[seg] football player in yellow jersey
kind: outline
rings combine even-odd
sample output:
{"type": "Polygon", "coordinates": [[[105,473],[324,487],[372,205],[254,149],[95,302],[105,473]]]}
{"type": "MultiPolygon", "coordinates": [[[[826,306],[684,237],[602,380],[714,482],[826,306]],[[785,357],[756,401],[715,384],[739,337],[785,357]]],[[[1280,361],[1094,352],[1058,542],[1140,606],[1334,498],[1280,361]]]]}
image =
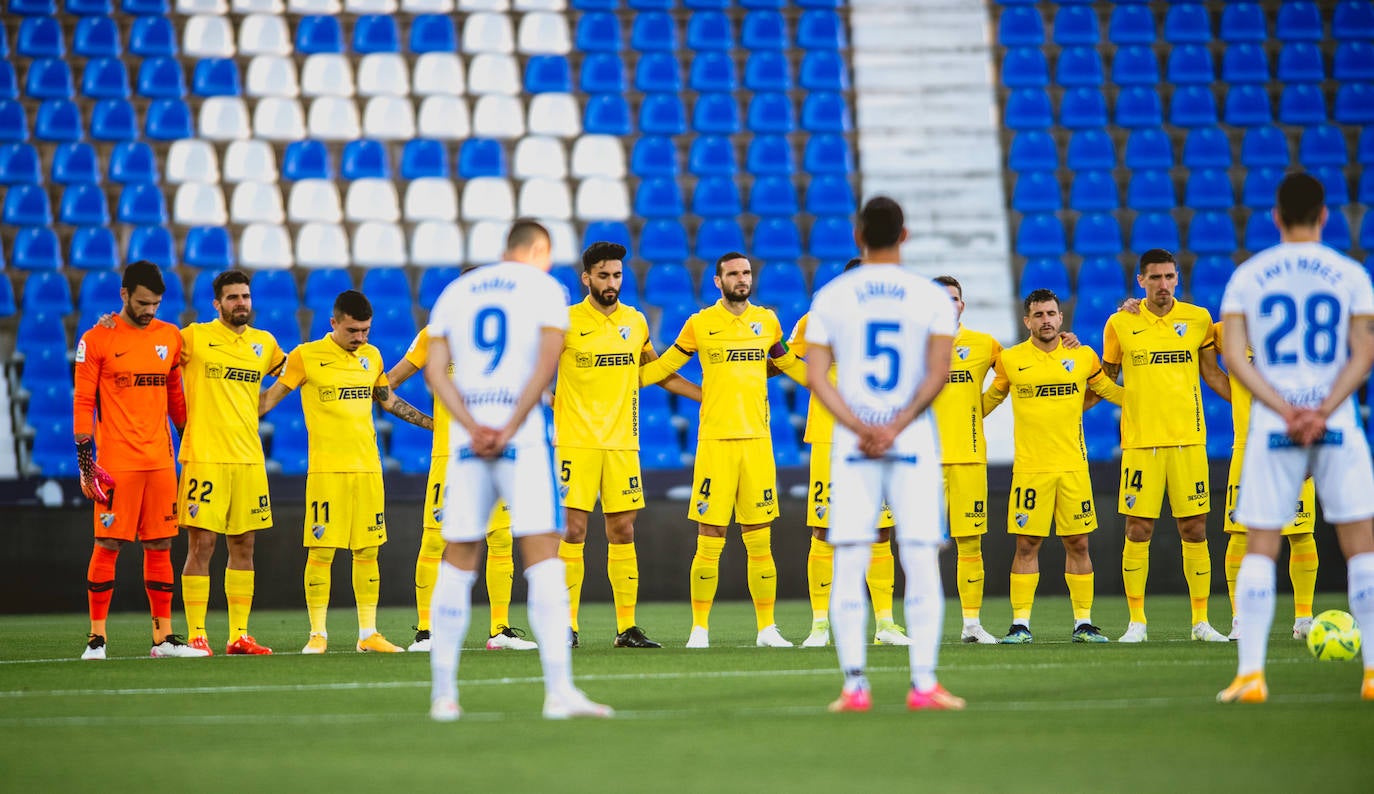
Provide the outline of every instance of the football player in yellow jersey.
{"type": "Polygon", "coordinates": [[[1192,637],[1197,640],[1223,642],[1227,639],[1208,623],[1207,604],[1211,586],[1211,565],[1206,536],[1206,516],[1210,506],[1209,472],[1206,451],[1206,435],[1199,376],[1221,397],[1230,400],[1229,383],[1218,365],[1212,319],[1206,309],[1175,299],[1179,273],[1173,254],[1162,249],[1150,249],[1140,256],[1137,281],[1146,294],[1141,313],[1116,312],[1108,319],[1104,332],[1103,366],[1113,381],[1124,372],[1125,395],[1121,422],[1122,456],[1118,511],[1126,517],[1126,536],[1122,560],[1122,572],[1130,616],[1129,626],[1119,641],[1133,643],[1147,640],[1144,594],[1148,570],[1149,543],[1166,491],[1182,542],[1183,567],[1192,603],[1192,637]]]}
{"type": "MultiPolygon", "coordinates": [[[[445,544],[441,536],[444,508],[447,497],[446,475],[450,452],[449,441],[450,417],[437,397],[433,404],[434,427],[430,468],[427,483],[421,541],[415,567],[415,585],[417,620],[415,639],[406,649],[412,652],[429,652],[431,643],[430,607],[439,564],[445,544]]],[[[488,530],[485,578],[490,608],[489,638],[485,646],[490,650],[536,650],[537,643],[524,637],[524,632],[510,626],[509,610],[514,576],[513,545],[509,507],[499,501],[491,515],[488,530]]],[[[427,328],[421,330],[402,359],[386,375],[393,389],[424,368],[428,359],[429,335],[427,328]]]]}
{"type": "Polygon", "coordinates": [[[376,631],[376,612],[379,595],[378,551],[386,539],[383,481],[372,410],[374,400],[395,417],[430,430],[433,420],[391,392],[379,350],[367,342],[374,310],[365,296],[356,290],[346,290],[335,299],[330,335],[298,346],[287,357],[284,371],[272,386],[260,394],[259,416],[265,414],[293,390],[300,388],[309,441],[304,544],[308,550],[304,585],[312,632],[302,653],[317,654],[327,651],[326,620],[331,582],[331,567],[336,549],[348,548],[352,556],[352,578],[359,625],[358,652],[404,652],[376,631]]]}
{"type": "MultiPolygon", "coordinates": [[[[982,627],[980,618],[985,578],[981,540],[988,527],[986,506],[988,498],[986,441],[983,426],[982,390],[987,373],[1002,351],[1001,345],[991,335],[966,328],[960,323],[955,340],[947,384],[932,404],[938,427],[943,466],[945,502],[947,506],[949,532],[957,547],[956,579],[963,615],[962,641],[968,643],[994,644],[998,640],[982,627]]],[[[961,319],[965,306],[961,284],[952,276],[940,276],[933,280],[945,287],[954,305],[957,319],[961,319]]],[[[1067,347],[1077,347],[1074,339],[1067,347]]]]}
{"type": "Polygon", "coordinates": [[[1052,525],[1066,548],[1065,577],[1074,614],[1073,642],[1103,643],[1109,641],[1090,620],[1095,583],[1087,536],[1098,527],[1080,416],[1101,398],[1120,405],[1124,390],[1104,374],[1098,356],[1088,347],[1066,348],[1059,335],[1063,320],[1057,296],[1048,289],[1037,289],[1025,298],[1023,322],[1031,333],[1030,339],[1003,351],[995,364],[995,379],[983,397],[983,411],[988,414],[1011,395],[1015,423],[1013,477],[1007,527],[1017,540],[1009,584],[1014,619],[1002,644],[1031,643],[1030,617],[1039,577],[1038,552],[1052,525]]]}
{"type": "Polygon", "coordinates": [[[709,615],[716,591],[720,555],[732,514],[738,522],[748,557],[748,577],[758,625],[757,646],[791,648],[793,644],[782,637],[775,623],[776,569],[771,550],[771,524],[777,517],[776,466],[772,451],[766,388],[769,362],[799,383],[805,383],[805,365],[786,346],[775,312],[749,303],[753,290],[753,266],[743,254],[731,251],[716,261],[715,285],[721,290],[721,301],[690,316],[675,342],[660,358],[641,367],[641,384],[655,384],[684,365],[694,353],[699,353],[703,372],[701,420],[688,518],[698,522],[699,536],[690,574],[693,622],[687,648],[709,648],[709,615]]]}
{"type": "MultiPolygon", "coordinates": [[[[614,647],[661,648],[635,623],[639,572],[634,541],[634,520],[644,503],[639,458],[639,367],[656,359],[643,313],[619,302],[626,248],[613,242],[595,242],[584,251],[582,281],[589,291],[588,297],[568,309],[570,322],[558,370],[553,407],[557,465],[567,524],[558,552],[565,565],[570,602],[573,647],[578,647],[580,595],[585,574],[584,549],[588,518],[600,497],[608,543],[607,570],[616,611],[617,629],[614,647]]],[[[701,388],[674,374],[659,383],[666,390],[700,402],[701,388]]]]}

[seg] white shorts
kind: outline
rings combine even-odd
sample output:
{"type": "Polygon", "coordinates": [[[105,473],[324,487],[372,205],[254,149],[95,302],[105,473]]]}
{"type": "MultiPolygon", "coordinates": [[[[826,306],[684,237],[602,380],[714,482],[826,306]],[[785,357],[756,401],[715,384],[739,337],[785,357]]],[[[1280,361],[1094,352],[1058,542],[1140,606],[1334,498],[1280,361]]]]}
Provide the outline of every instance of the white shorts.
{"type": "Polygon", "coordinates": [[[877,537],[878,520],[886,501],[895,520],[895,535],[899,543],[938,544],[948,539],[944,501],[941,456],[933,446],[926,454],[898,455],[879,460],[866,459],[857,453],[844,453],[836,444],[832,449],[829,542],[835,544],[875,542],[877,537]]]}
{"type": "Polygon", "coordinates": [[[1339,433],[1339,443],[1327,443],[1305,448],[1282,445],[1283,432],[1261,433],[1252,428],[1243,463],[1240,492],[1235,518],[1236,522],[1251,528],[1279,530],[1293,519],[1305,477],[1312,476],[1325,520],[1334,524],[1350,522],[1374,516],[1374,467],[1371,463],[1369,446],[1363,432],[1356,428],[1329,431],[1329,435],[1339,433]]]}
{"type": "Polygon", "coordinates": [[[441,535],[448,542],[468,542],[482,540],[487,534],[493,509],[500,499],[510,506],[511,535],[518,537],[564,531],[564,511],[554,473],[552,448],[545,444],[509,448],[506,456],[496,459],[483,459],[469,454],[450,455],[446,478],[448,484],[441,535]]]}

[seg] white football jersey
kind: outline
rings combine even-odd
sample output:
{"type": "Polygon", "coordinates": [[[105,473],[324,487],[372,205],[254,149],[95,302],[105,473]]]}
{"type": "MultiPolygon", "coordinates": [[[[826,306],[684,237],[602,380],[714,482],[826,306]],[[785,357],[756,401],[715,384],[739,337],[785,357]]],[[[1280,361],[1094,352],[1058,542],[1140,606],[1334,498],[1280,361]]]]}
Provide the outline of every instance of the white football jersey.
{"type": "MultiPolygon", "coordinates": [[[[1329,394],[1337,375],[1348,359],[1349,324],[1352,316],[1374,316],[1374,287],[1361,265],[1321,243],[1284,243],[1259,253],[1237,268],[1229,280],[1221,305],[1222,315],[1244,315],[1257,370],[1288,402],[1303,407],[1317,407],[1329,394]]],[[[1262,431],[1283,428],[1282,419],[1257,401],[1252,410],[1251,426],[1262,431]]],[[[1353,397],[1329,418],[1328,427],[1356,428],[1360,425],[1353,397]]]]}
{"type": "MultiPolygon", "coordinates": [[[[955,336],[957,327],[953,306],[946,291],[932,281],[898,265],[863,265],[835,278],[814,297],[806,337],[808,344],[829,346],[837,366],[837,387],[845,402],[860,420],[868,424],[884,424],[910,403],[926,371],[926,350],[929,336],[955,336]]],[[[934,425],[928,410],[902,433],[893,449],[894,454],[928,453],[933,448],[934,425]]],[[[838,455],[842,446],[854,447],[856,440],[851,432],[837,424],[834,439],[838,455]]]]}
{"type": "MultiPolygon", "coordinates": [[[[431,311],[429,331],[431,337],[447,338],[453,362],[452,377],[472,417],[481,424],[498,429],[508,422],[519,396],[534,373],[543,328],[567,330],[569,319],[564,289],[556,279],[528,264],[503,262],[471,270],[445,288],[431,311]]],[[[535,407],[511,442],[518,447],[547,441],[545,413],[535,407]]],[[[470,442],[470,434],[456,421],[451,425],[450,452],[455,455],[470,442]]]]}

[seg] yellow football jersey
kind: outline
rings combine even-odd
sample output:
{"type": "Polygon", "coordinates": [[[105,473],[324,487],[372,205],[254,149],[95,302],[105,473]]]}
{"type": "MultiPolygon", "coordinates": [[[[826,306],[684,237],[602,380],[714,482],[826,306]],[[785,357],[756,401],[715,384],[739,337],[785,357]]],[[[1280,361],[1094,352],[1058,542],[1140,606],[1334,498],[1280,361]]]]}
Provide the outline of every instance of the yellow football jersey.
{"type": "Polygon", "coordinates": [[[1012,399],[1014,422],[1014,471],[1027,473],[1079,471],[1088,468],[1082,421],[1085,387],[1090,388],[1106,400],[1119,404],[1125,391],[1106,376],[1096,353],[1086,346],[1068,350],[1060,342],[1053,351],[1043,352],[1028,340],[1002,351],[994,365],[996,375],[984,403],[988,412],[1009,395],[1012,399]]]}
{"type": "MultiPolygon", "coordinates": [[[[1231,409],[1234,437],[1233,450],[1242,450],[1246,447],[1252,395],[1244,385],[1233,375],[1228,372],[1231,394],[1231,409]]],[[[1218,320],[1213,327],[1216,348],[1220,351],[1223,343],[1224,322],[1218,320]]]]}
{"type": "Polygon", "coordinates": [[[188,411],[187,421],[179,453],[180,462],[254,464],[263,464],[264,456],[259,431],[258,403],[261,379],[282,369],[284,357],[274,337],[269,332],[249,327],[237,334],[219,320],[191,324],[180,331],[183,341],[181,358],[188,411]]]}
{"type": "Polygon", "coordinates": [[[621,304],[609,316],[601,313],[588,297],[568,309],[570,322],[558,368],[553,409],[556,442],[558,446],[611,450],[639,450],[639,368],[642,355],[651,349],[647,321],[637,309],[621,304]]]}
{"type": "Polygon", "coordinates": [[[1104,330],[1104,362],[1121,365],[1126,390],[1121,425],[1122,449],[1185,446],[1207,443],[1201,391],[1199,351],[1215,346],[1213,322],[1206,309],[1176,300],[1174,305],[1166,315],[1158,317],[1142,305],[1139,315],[1118,311],[1109,318],[1104,330]]]}
{"type": "MultiPolygon", "coordinates": [[[[834,429],[834,417],[817,397],[812,394],[808,403],[806,424],[803,439],[805,443],[831,443],[834,429]]],[[[809,312],[799,319],[792,332],[789,342],[790,351],[798,357],[804,359],[808,353],[809,347],[805,337],[809,319],[809,312]]],[[[836,381],[837,366],[832,363],[828,375],[832,383],[836,381]]]]}
{"type": "MultiPolygon", "coordinates": [[[[446,457],[450,455],[449,440],[451,417],[440,400],[434,397],[432,410],[433,420],[433,435],[431,453],[431,457],[446,457]]],[[[430,338],[426,327],[422,328],[407,350],[404,359],[422,372],[418,377],[423,377],[423,371],[426,365],[430,338]]],[[[447,372],[452,375],[453,365],[451,361],[447,372]]]]}
{"type": "Polygon", "coordinates": [[[279,382],[291,388],[299,388],[309,438],[308,471],[338,473],[381,473],[381,465],[373,416],[373,388],[388,385],[381,355],[376,347],[366,344],[353,353],[344,350],[329,335],[322,339],[301,344],[289,354],[279,382]]]}
{"type": "Polygon", "coordinates": [[[987,373],[1002,351],[1000,343],[988,334],[968,329],[960,324],[954,340],[949,374],[946,384],[932,404],[937,423],[943,464],[986,463],[987,457],[983,423],[982,392],[987,373]]]}

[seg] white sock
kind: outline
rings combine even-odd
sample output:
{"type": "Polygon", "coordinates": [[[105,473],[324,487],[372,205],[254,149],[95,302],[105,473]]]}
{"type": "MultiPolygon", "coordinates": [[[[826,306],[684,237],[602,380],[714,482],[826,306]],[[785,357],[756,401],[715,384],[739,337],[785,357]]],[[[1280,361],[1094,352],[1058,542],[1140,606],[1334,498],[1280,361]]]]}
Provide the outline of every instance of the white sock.
{"type": "MultiPolygon", "coordinates": [[[[1348,562],[1348,596],[1352,615],[1362,628],[1369,627],[1374,632],[1374,553],[1363,553],[1351,557],[1348,562]]],[[[1362,643],[1363,664],[1366,669],[1374,669],[1374,635],[1362,643]]]]}
{"type": "Polygon", "coordinates": [[[1019,625],[1023,626],[1029,630],[1030,626],[1029,622],[1029,618],[1014,618],[1011,625],[1019,625]]]}
{"type": "Polygon", "coordinates": [[[938,659],[938,649],[945,605],[938,562],[938,550],[933,544],[899,544],[899,553],[906,580],[904,611],[910,641],[909,655],[913,687],[925,693],[938,684],[935,672],[938,659]]]}
{"type": "Polygon", "coordinates": [[[1245,675],[1263,671],[1267,652],[1267,645],[1275,611],[1276,566],[1274,561],[1263,555],[1249,553],[1244,557],[1236,579],[1236,609],[1241,633],[1238,642],[1238,675],[1245,675]]]}
{"type": "Polygon", "coordinates": [[[963,620],[963,624],[964,628],[970,628],[982,625],[979,618],[969,618],[965,617],[963,620]]]}
{"type": "Polygon", "coordinates": [[[456,679],[462,643],[468,631],[471,611],[471,591],[476,579],[476,572],[463,570],[441,560],[432,594],[431,617],[431,646],[430,659],[432,686],[431,699],[457,698],[456,679]]]}
{"type": "Polygon", "coordinates": [[[368,638],[377,632],[374,626],[373,628],[360,628],[358,633],[360,642],[368,638]]]}
{"type": "Polygon", "coordinates": [[[528,617],[538,645],[547,693],[563,693],[572,690],[571,655],[568,644],[570,636],[570,608],[565,579],[565,566],[561,559],[554,557],[530,566],[524,571],[528,586],[528,617]]]}
{"type": "Polygon", "coordinates": [[[871,543],[839,544],[835,545],[830,607],[831,627],[840,668],[847,678],[861,677],[866,666],[866,637],[868,606],[865,592],[866,584],[865,578],[871,555],[871,543]]]}
{"type": "Polygon", "coordinates": [[[1075,619],[1075,630],[1085,625],[1091,625],[1091,618],[1085,618],[1083,619],[1075,619]]]}

